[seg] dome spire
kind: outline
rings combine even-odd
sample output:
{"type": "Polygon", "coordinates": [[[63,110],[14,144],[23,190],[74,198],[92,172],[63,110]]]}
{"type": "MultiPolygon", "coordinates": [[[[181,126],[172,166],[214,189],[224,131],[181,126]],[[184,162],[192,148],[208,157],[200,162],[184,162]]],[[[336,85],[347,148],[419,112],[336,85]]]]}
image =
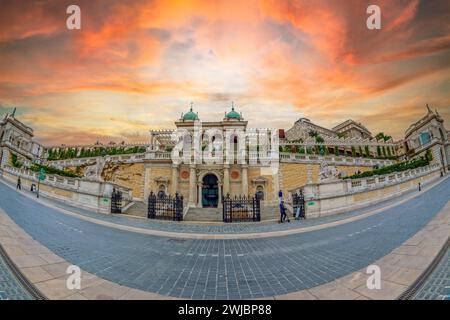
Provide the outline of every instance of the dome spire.
{"type": "Polygon", "coordinates": [[[190,109],[187,113],[182,116],[182,120],[185,121],[192,121],[199,120],[198,115],[198,113],[194,113],[193,110],[193,102],[191,102],[190,105],[190,109]]]}
{"type": "Polygon", "coordinates": [[[231,102],[232,107],[230,112],[226,113],[225,118],[227,120],[242,120],[242,115],[235,111],[234,101],[231,102]]]}

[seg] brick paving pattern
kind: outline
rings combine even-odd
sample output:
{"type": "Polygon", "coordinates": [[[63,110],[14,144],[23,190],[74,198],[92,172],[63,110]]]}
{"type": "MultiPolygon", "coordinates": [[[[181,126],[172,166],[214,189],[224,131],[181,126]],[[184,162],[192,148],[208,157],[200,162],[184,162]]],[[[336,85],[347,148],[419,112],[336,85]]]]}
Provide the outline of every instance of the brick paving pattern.
{"type": "Polygon", "coordinates": [[[396,207],[387,209],[382,213],[342,225],[316,231],[274,238],[231,240],[211,240],[177,239],[145,235],[114,229],[68,216],[33,201],[0,184],[0,207],[22,228],[35,239],[64,259],[95,275],[119,284],[168,296],[199,299],[241,299],[273,296],[310,288],[329,282],[365,267],[395,249],[421,229],[442,209],[450,197],[450,180],[446,180],[418,197],[396,207]]]}

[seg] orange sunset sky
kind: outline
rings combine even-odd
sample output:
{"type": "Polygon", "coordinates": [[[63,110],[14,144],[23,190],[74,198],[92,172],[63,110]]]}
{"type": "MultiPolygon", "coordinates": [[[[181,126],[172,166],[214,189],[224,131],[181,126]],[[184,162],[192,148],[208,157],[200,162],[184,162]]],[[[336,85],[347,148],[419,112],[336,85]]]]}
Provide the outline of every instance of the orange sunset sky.
{"type": "Polygon", "coordinates": [[[439,110],[450,130],[450,1],[441,0],[374,0],[370,1],[340,0],[331,1],[235,0],[176,1],[166,0],[96,1],[92,0],[18,1],[0,0],[0,113],[4,114],[16,106],[19,119],[35,129],[36,140],[47,145],[53,144],[92,143],[96,141],[148,141],[148,129],[173,128],[173,122],[185,111],[192,100],[201,120],[220,120],[233,101],[251,127],[267,127],[288,128],[300,117],[306,117],[320,125],[331,127],[349,118],[362,122],[375,134],[380,131],[401,139],[408,126],[426,113],[425,103],[439,110]],[[366,26],[368,4],[380,5],[382,13],[382,30],[368,30],[366,26]],[[81,30],[67,30],[66,25],[66,7],[75,3],[81,7],[81,30]]]}

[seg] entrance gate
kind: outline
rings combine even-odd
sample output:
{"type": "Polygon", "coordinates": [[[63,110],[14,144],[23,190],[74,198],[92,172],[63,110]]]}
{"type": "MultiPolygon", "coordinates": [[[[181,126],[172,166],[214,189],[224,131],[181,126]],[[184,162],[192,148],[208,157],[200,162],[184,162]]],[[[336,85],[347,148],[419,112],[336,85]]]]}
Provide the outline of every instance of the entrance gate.
{"type": "Polygon", "coordinates": [[[202,195],[202,206],[205,207],[217,207],[218,205],[219,193],[218,182],[218,178],[213,174],[208,174],[203,177],[202,195]]]}

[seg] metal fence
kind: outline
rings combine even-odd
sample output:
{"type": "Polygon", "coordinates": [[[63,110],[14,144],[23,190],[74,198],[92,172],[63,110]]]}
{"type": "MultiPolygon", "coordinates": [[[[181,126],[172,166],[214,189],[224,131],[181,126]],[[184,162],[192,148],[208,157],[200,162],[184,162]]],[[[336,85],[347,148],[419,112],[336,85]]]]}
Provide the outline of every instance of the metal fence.
{"type": "Polygon", "coordinates": [[[229,194],[223,199],[223,222],[240,222],[261,221],[261,214],[260,197],[256,196],[249,197],[243,196],[231,198],[229,194]]]}
{"type": "Polygon", "coordinates": [[[156,219],[178,221],[183,221],[183,197],[176,193],[175,196],[167,195],[162,196],[151,192],[148,198],[148,219],[156,219]]]}
{"type": "Polygon", "coordinates": [[[111,213],[122,213],[122,192],[114,188],[112,193],[111,196],[111,213]]]}
{"type": "Polygon", "coordinates": [[[304,197],[303,190],[299,189],[301,190],[297,193],[292,194],[293,210],[293,214],[295,218],[297,214],[297,212],[299,209],[299,217],[300,219],[304,219],[306,218],[305,213],[305,202],[304,197]]]}

